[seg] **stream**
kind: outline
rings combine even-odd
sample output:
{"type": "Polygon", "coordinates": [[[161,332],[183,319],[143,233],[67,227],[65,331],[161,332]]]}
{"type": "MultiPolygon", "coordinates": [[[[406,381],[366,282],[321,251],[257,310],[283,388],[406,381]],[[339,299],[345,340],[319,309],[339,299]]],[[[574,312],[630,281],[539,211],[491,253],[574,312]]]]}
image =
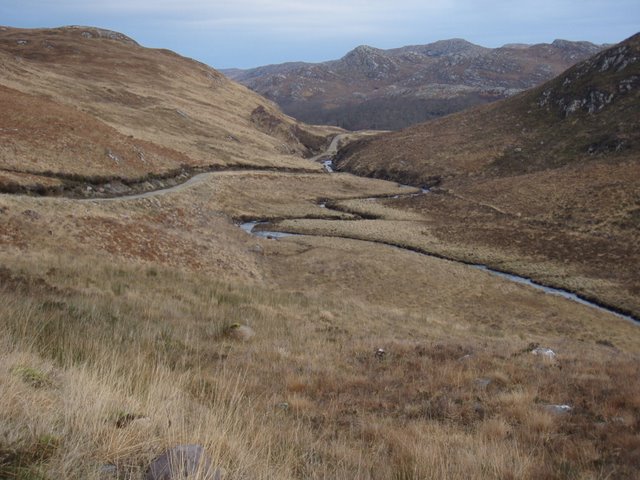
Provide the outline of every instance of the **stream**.
{"type": "MultiPolygon", "coordinates": [[[[478,264],[447,258],[445,259],[450,261],[468,266],[519,284],[525,285],[536,289],[548,294],[559,296],[569,300],[616,316],[636,324],[640,323],[640,319],[587,299],[577,294],[564,289],[547,286],[528,278],[494,269],[482,264],[478,264]]],[[[281,238],[306,235],[295,233],[260,229],[256,230],[256,226],[269,225],[270,222],[257,220],[243,223],[239,225],[246,233],[263,238],[276,240],[281,238]]],[[[429,257],[444,258],[438,255],[426,253],[413,249],[375,240],[365,240],[353,238],[355,240],[381,244],[429,257]]],[[[428,188],[421,188],[420,192],[395,195],[391,197],[387,196],[361,198],[366,201],[374,201],[385,198],[405,198],[414,197],[431,193],[428,188]]],[[[334,172],[333,157],[335,153],[327,151],[324,155],[319,155],[315,161],[320,161],[325,167],[326,171],[330,173],[334,172]]],[[[331,210],[326,201],[318,203],[319,207],[331,210]]],[[[338,135],[330,145],[335,148],[338,135]]],[[[417,188],[406,185],[398,186],[415,189],[417,188]]]]}

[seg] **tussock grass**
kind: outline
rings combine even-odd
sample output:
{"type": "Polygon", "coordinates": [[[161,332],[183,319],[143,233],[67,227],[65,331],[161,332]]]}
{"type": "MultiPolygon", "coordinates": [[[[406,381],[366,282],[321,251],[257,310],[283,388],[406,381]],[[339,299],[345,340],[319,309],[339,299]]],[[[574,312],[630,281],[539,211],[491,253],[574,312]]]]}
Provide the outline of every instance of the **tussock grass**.
{"type": "Polygon", "coordinates": [[[637,354],[601,344],[564,340],[557,366],[527,352],[528,340],[506,332],[500,337],[476,334],[472,339],[445,327],[435,315],[431,320],[391,306],[358,302],[356,298],[324,298],[308,293],[282,293],[269,288],[214,281],[204,275],[157,266],[143,268],[95,260],[89,272],[83,258],[57,258],[19,259],[5,262],[24,278],[19,284],[5,282],[0,293],[2,360],[0,364],[0,470],[9,478],[98,478],[102,465],[116,465],[123,478],[141,478],[150,460],[166,448],[181,443],[200,443],[227,472],[225,478],[554,478],[557,474],[624,477],[636,467],[631,453],[637,445],[638,386],[625,380],[640,374],[637,354]],[[233,323],[249,324],[257,333],[248,341],[238,341],[224,334],[233,323]],[[575,407],[567,417],[550,414],[542,406],[567,402],[575,407]],[[29,281],[48,271],[55,262],[56,274],[43,282],[29,281]],[[91,290],[73,288],[90,276],[95,287],[91,290]],[[382,345],[387,353],[381,360],[373,354],[382,345]],[[384,319],[403,328],[384,327],[384,319]],[[477,379],[489,379],[484,387],[477,379]]]}

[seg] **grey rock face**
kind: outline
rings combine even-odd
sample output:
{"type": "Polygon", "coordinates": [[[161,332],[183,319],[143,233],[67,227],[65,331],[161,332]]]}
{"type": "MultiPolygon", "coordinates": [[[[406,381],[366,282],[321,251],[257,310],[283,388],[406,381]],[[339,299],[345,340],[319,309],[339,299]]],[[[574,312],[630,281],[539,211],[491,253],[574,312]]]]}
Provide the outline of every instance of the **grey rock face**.
{"type": "Polygon", "coordinates": [[[207,455],[202,446],[198,445],[181,445],[169,449],[153,460],[145,476],[145,480],[171,480],[184,479],[194,475],[198,474],[200,479],[213,480],[220,480],[221,474],[220,469],[214,469],[211,458],[207,455]]]}

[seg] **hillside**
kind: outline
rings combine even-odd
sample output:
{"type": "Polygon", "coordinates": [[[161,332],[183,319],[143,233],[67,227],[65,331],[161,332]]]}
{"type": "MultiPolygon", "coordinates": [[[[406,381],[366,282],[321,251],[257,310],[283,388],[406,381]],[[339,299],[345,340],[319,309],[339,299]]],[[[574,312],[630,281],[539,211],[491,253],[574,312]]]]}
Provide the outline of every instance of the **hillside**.
{"type": "Polygon", "coordinates": [[[531,257],[519,269],[549,283],[562,283],[565,276],[600,277],[601,287],[582,285],[585,294],[630,310],[640,311],[637,296],[640,283],[635,266],[640,255],[637,237],[640,227],[640,161],[640,35],[636,36],[577,65],[550,82],[515,97],[393,133],[352,144],[340,152],[337,164],[340,170],[417,185],[437,185],[439,194],[428,197],[412,207],[442,214],[440,235],[471,245],[483,245],[498,252],[493,261],[499,264],[511,255],[531,257]],[[475,217],[474,208],[484,209],[489,216],[482,219],[475,217]],[[535,272],[537,264],[549,262],[548,272],[535,272]]]}
{"type": "Polygon", "coordinates": [[[366,129],[397,129],[506,97],[537,85],[554,77],[570,66],[596,53],[602,47],[586,42],[574,42],[557,40],[550,44],[524,45],[508,45],[494,49],[482,47],[460,39],[451,39],[424,45],[417,45],[387,50],[365,46],[359,46],[338,60],[315,64],[289,63],[244,70],[233,69],[222,72],[277,103],[287,113],[305,122],[340,126],[351,130],[366,129]]]}
{"type": "Polygon", "coordinates": [[[140,180],[152,176],[170,176],[189,169],[229,165],[281,166],[295,168],[310,167],[299,159],[324,146],[326,132],[310,133],[263,98],[228,80],[214,69],[171,52],[145,48],[121,34],[89,27],[68,27],[45,30],[27,30],[2,27],[0,31],[0,97],[5,108],[0,119],[0,169],[3,188],[50,187],[64,179],[75,178],[140,180]]]}

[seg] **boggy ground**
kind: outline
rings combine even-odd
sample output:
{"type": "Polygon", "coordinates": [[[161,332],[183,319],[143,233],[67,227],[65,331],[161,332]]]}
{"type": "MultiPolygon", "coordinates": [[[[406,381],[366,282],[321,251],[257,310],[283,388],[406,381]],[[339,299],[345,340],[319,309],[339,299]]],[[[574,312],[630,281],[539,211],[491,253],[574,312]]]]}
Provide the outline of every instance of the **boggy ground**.
{"type": "Polygon", "coordinates": [[[359,214],[369,220],[337,223],[317,220],[292,220],[280,223],[277,228],[295,232],[322,234],[375,240],[468,262],[485,264],[497,269],[532,278],[541,283],[569,290],[596,301],[640,318],[640,281],[636,267],[640,262],[637,222],[638,188],[629,187],[640,177],[640,166],[636,161],[609,167],[598,165],[562,168],[550,180],[547,175],[531,174],[519,179],[486,179],[473,182],[459,181],[425,195],[386,200],[337,202],[338,209],[359,214]],[[558,182],[567,188],[557,189],[558,182]]]}
{"type": "Polygon", "coordinates": [[[396,184],[344,175],[255,172],[216,173],[182,190],[137,200],[77,200],[0,195],[0,307],[2,350],[0,366],[0,476],[11,478],[100,478],[102,466],[115,464],[122,478],[141,478],[150,460],[168,446],[184,443],[202,443],[225,472],[224,479],[263,478],[400,478],[631,478],[638,469],[640,407],[638,386],[640,333],[636,325],[609,314],[522,286],[459,264],[369,242],[342,238],[307,236],[270,240],[249,236],[235,224],[241,220],[298,218],[366,236],[408,232],[410,224],[428,228],[421,202],[438,202],[438,195],[373,201],[349,199],[407,193],[396,184]],[[256,333],[248,342],[233,337],[233,323],[249,325],[256,333]],[[535,344],[555,350],[556,358],[533,355],[535,344]],[[382,218],[358,221],[352,213],[366,210],[382,218]],[[328,198],[342,206],[342,212],[317,206],[328,198]],[[570,404],[570,413],[555,414],[552,405],[570,404]]]}

